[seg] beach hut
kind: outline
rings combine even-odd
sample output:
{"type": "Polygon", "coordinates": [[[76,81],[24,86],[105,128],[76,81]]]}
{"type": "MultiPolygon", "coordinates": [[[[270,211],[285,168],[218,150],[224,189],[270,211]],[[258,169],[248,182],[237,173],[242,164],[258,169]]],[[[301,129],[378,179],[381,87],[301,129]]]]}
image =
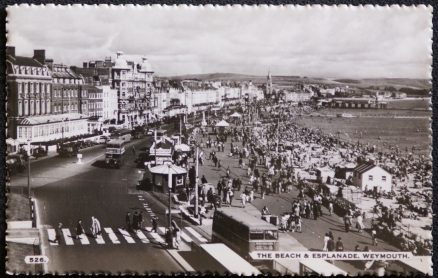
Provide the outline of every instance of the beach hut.
{"type": "Polygon", "coordinates": [[[373,164],[363,164],[358,166],[354,169],[353,176],[353,184],[357,187],[364,191],[369,190],[373,190],[377,192],[390,192],[392,189],[392,175],[388,172],[382,168],[373,164]]]}
{"type": "Polygon", "coordinates": [[[185,178],[187,173],[186,169],[167,162],[161,165],[149,168],[148,169],[150,173],[154,191],[164,192],[168,192],[168,178],[170,173],[172,180],[172,191],[175,192],[179,189],[184,188],[185,178]]]}

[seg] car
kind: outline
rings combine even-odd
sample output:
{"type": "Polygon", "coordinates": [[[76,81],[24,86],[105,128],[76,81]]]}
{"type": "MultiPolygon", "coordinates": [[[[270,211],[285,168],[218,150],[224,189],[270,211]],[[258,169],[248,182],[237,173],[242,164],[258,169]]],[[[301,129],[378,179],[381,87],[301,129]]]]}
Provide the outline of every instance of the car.
{"type": "Polygon", "coordinates": [[[135,161],[136,163],[138,168],[144,168],[144,163],[150,160],[149,151],[147,151],[139,153],[137,159],[135,161]]]}
{"type": "Polygon", "coordinates": [[[19,154],[11,154],[6,157],[6,166],[7,174],[10,175],[14,175],[14,174],[23,172],[25,169],[24,160],[25,162],[23,155],[19,154]]]}

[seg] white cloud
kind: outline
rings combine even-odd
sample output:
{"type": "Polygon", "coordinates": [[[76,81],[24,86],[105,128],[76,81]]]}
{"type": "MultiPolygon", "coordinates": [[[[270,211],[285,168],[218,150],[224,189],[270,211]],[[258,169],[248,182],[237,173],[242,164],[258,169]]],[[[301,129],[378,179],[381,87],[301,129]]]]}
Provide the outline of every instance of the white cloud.
{"type": "Polygon", "coordinates": [[[235,72],[253,74],[265,74],[269,67],[274,74],[343,77],[397,77],[426,78],[430,77],[431,51],[431,25],[432,9],[424,7],[319,7],[218,7],[96,7],[14,6],[8,8],[8,44],[16,46],[17,53],[31,55],[33,48],[47,48],[47,54],[58,62],[81,65],[84,60],[101,59],[120,50],[126,53],[147,56],[159,74],[175,74],[221,72],[235,72]]]}

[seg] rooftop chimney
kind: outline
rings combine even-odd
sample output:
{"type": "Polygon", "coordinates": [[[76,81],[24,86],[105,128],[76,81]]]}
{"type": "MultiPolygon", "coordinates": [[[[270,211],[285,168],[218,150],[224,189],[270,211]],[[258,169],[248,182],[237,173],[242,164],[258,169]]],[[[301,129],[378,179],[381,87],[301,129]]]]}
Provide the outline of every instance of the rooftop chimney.
{"type": "Polygon", "coordinates": [[[6,49],[6,55],[10,55],[14,57],[15,57],[15,47],[13,46],[7,46],[6,49]]]}
{"type": "Polygon", "coordinates": [[[39,62],[44,65],[46,61],[45,60],[45,50],[43,49],[41,50],[34,50],[34,56],[33,58],[39,62]]]}

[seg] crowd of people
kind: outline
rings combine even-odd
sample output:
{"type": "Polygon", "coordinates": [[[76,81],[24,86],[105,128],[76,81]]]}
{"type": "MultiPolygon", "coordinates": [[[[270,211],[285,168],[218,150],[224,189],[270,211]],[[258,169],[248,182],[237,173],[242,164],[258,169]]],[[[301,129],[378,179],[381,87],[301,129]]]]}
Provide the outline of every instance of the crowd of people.
{"type": "MultiPolygon", "coordinates": [[[[323,203],[332,214],[335,207],[343,206],[345,230],[350,231],[353,226],[360,232],[366,229],[373,231],[373,227],[367,225],[370,211],[362,211],[347,201],[338,202],[339,196],[335,196],[326,190],[307,190],[305,172],[310,172],[319,167],[327,167],[333,170],[340,164],[352,163],[356,165],[364,163],[372,163],[380,166],[393,175],[393,192],[375,192],[376,205],[389,214],[374,213],[376,225],[384,223],[390,227],[400,226],[402,217],[406,217],[406,211],[411,211],[407,217],[413,219],[430,215],[430,207],[431,195],[415,193],[411,189],[430,185],[431,163],[426,157],[409,152],[402,153],[398,148],[377,151],[377,146],[343,141],[331,134],[323,134],[320,130],[296,125],[291,120],[304,114],[313,112],[313,108],[309,106],[292,107],[288,106],[258,104],[259,124],[248,125],[256,120],[244,115],[240,125],[231,127],[216,135],[209,135],[208,132],[199,131],[202,136],[201,145],[206,152],[210,152],[209,157],[214,167],[222,167],[216,155],[217,152],[226,152],[227,156],[238,159],[240,168],[247,170],[248,184],[240,197],[244,207],[246,202],[258,197],[263,199],[267,194],[278,194],[290,192],[293,186],[297,186],[300,190],[299,196],[302,200],[283,215],[282,228],[286,230],[301,230],[295,228],[302,218],[318,219],[323,203]],[[384,197],[399,199],[398,208],[383,205],[379,200],[384,197]],[[225,148],[227,138],[231,138],[229,148],[225,148]],[[311,201],[305,200],[304,194],[310,195],[311,201]],[[415,195],[415,204],[412,200],[415,195]]],[[[217,189],[222,203],[231,204],[236,187],[232,178],[227,181],[218,183],[217,189]]],[[[336,179],[342,187],[352,181],[336,179]]],[[[326,179],[330,183],[335,184],[332,180],[326,179]]]]}

